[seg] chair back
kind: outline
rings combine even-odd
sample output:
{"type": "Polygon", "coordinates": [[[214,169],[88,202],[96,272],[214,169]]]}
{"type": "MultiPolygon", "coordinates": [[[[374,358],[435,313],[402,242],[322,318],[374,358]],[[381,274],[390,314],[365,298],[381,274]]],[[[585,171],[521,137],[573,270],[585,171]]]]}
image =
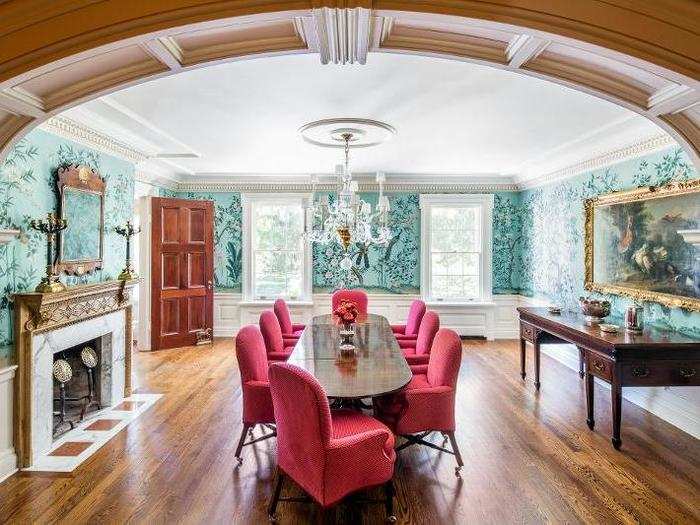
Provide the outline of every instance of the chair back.
{"type": "Polygon", "coordinates": [[[291,477],[318,501],[323,501],[325,460],[326,455],[325,450],[330,441],[332,431],[330,410],[326,394],[316,379],[306,371],[288,363],[273,363],[269,371],[271,392],[276,422],[277,436],[277,461],[282,470],[291,477]]]}
{"type": "Polygon", "coordinates": [[[438,331],[434,339],[430,356],[427,373],[427,379],[431,386],[447,386],[455,388],[461,363],[461,356],[462,350],[461,339],[455,331],[443,328],[438,331]]]}
{"type": "Polygon", "coordinates": [[[418,333],[421,322],[426,310],[426,304],[421,300],[414,300],[411,304],[406,322],[405,335],[417,335],[418,333]]]}
{"type": "Polygon", "coordinates": [[[276,315],[283,334],[289,334],[293,333],[293,324],[291,318],[290,312],[285,300],[279,297],[274,303],[273,309],[275,314],[276,315]]]}
{"type": "Polygon", "coordinates": [[[368,310],[368,297],[365,291],[358,289],[341,289],[334,292],[332,296],[332,310],[334,311],[340,305],[342,301],[349,301],[354,302],[357,306],[359,313],[367,314],[368,310]]]}
{"type": "Polygon", "coordinates": [[[430,354],[433,342],[433,341],[440,327],[439,317],[437,313],[433,311],[426,311],[421,321],[416,340],[416,355],[430,354]]]}
{"type": "Polygon", "coordinates": [[[247,325],[240,329],[235,340],[235,350],[241,376],[242,384],[251,381],[268,381],[268,363],[265,344],[262,334],[258,327],[254,325],[247,325]]]}
{"type": "Polygon", "coordinates": [[[265,310],[260,314],[259,321],[260,330],[262,334],[267,352],[284,352],[284,342],[281,327],[275,312],[271,310],[265,310]]]}

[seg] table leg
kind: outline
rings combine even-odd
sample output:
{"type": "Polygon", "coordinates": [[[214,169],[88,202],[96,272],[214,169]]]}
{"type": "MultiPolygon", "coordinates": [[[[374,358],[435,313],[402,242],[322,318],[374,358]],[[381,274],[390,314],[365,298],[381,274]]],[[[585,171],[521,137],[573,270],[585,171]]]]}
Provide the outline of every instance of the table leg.
{"type": "Polygon", "coordinates": [[[611,441],[615,449],[619,450],[621,446],[621,415],[622,393],[622,389],[620,383],[614,380],[611,386],[612,416],[613,433],[611,441]]]}
{"type": "Polygon", "coordinates": [[[585,377],[585,381],[587,414],[587,424],[589,429],[593,430],[595,425],[594,416],[594,376],[586,371],[585,377]]]}
{"type": "Polygon", "coordinates": [[[578,347],[579,357],[579,376],[584,379],[584,351],[582,348],[578,347]]]}
{"type": "Polygon", "coordinates": [[[537,340],[533,343],[534,351],[534,371],[535,377],[534,384],[536,389],[539,390],[540,388],[540,345],[537,340]]]}
{"type": "Polygon", "coordinates": [[[526,375],[526,369],[525,371],[526,361],[526,340],[521,338],[520,341],[520,358],[521,372],[520,374],[522,379],[525,379],[526,375]]]}

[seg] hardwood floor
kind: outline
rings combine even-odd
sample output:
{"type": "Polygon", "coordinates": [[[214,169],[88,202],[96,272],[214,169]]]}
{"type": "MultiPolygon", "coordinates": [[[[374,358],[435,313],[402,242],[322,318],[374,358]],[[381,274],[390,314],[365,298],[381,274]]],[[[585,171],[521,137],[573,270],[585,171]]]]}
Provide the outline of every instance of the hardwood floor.
{"type": "MultiPolygon", "coordinates": [[[[396,474],[397,514],[400,523],[700,523],[700,441],[629,403],[623,405],[623,450],[617,453],[610,444],[609,391],[599,388],[595,432],[589,431],[585,423],[584,384],[575,372],[543,355],[541,392],[536,394],[530,378],[524,384],[519,377],[517,342],[467,342],[465,347],[458,391],[458,439],[465,462],[461,480],[453,476],[454,458],[425,448],[410,447],[401,452],[396,474]]],[[[264,523],[274,464],[274,439],[244,449],[244,464],[237,469],[233,455],[241,427],[239,379],[231,340],[220,340],[212,347],[194,347],[134,355],[134,368],[139,391],[166,394],[145,414],[133,422],[71,475],[17,473],[0,486],[0,522],[133,523],[264,523]]],[[[381,505],[355,505],[347,501],[324,515],[327,523],[383,523],[385,513],[381,505]]],[[[307,505],[280,503],[280,523],[306,523],[319,519],[318,509],[307,505]]]]}

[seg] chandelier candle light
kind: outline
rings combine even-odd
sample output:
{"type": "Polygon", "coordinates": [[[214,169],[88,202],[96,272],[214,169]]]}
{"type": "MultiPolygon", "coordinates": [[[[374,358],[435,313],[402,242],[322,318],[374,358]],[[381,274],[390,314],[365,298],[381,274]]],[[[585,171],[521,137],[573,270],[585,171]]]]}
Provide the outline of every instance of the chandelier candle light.
{"type": "MultiPolygon", "coordinates": [[[[371,204],[361,199],[358,194],[358,182],[353,180],[350,165],[350,149],[354,147],[365,147],[375,145],[391,136],[394,132],[392,127],[382,123],[359,119],[334,119],[308,124],[300,129],[307,142],[327,147],[344,147],[344,164],[336,165],[335,174],[337,187],[332,203],[326,193],[318,199],[313,198],[309,207],[309,215],[311,219],[311,228],[305,231],[307,238],[312,242],[327,244],[336,240],[343,248],[346,255],[339,264],[342,269],[349,272],[353,265],[348,249],[353,242],[367,246],[371,245],[384,246],[388,244],[392,236],[388,223],[388,215],[390,208],[388,197],[383,194],[386,177],[383,172],[378,172],[376,178],[379,188],[378,206],[373,210],[371,204]],[[313,130],[335,124],[348,124],[356,124],[358,128],[348,127],[329,129],[330,140],[309,139],[313,130]],[[361,126],[366,126],[371,130],[376,128],[385,131],[382,140],[368,141],[361,126]]],[[[312,177],[312,194],[315,195],[318,178],[312,177]]],[[[373,135],[369,134],[373,140],[377,138],[373,135]]]]}

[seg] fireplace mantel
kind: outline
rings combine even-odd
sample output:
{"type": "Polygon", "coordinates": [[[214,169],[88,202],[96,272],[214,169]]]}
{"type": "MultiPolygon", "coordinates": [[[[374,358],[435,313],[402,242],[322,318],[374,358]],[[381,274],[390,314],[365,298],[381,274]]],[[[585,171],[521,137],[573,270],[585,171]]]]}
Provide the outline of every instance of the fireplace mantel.
{"type": "Polygon", "coordinates": [[[20,293],[14,295],[14,309],[15,347],[18,365],[15,382],[14,411],[14,443],[21,467],[30,467],[32,460],[32,438],[33,344],[34,335],[55,330],[101,316],[124,310],[125,316],[125,353],[124,357],[125,369],[124,396],[130,396],[131,390],[132,311],[130,293],[139,280],[131,281],[107,281],[70,287],[63,291],[52,293],[20,293]]]}

